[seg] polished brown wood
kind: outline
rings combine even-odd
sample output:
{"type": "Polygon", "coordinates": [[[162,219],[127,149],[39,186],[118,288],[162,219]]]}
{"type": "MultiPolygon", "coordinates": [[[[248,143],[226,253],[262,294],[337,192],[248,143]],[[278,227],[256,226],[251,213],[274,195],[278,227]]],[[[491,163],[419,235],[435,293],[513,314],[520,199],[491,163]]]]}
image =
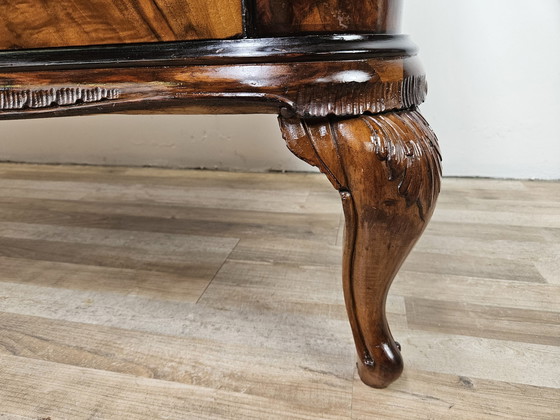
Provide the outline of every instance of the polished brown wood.
{"type": "Polygon", "coordinates": [[[398,31],[401,5],[401,0],[362,0],[358,1],[338,0],[256,0],[255,32],[258,36],[285,35],[332,32],[347,33],[394,33],[398,31]]]}
{"type": "Polygon", "coordinates": [[[301,63],[285,63],[205,66],[108,68],[53,71],[24,71],[13,73],[0,73],[0,80],[9,80],[10,87],[0,91],[0,119],[30,118],[111,112],[135,111],[144,113],[159,112],[166,109],[181,109],[187,114],[192,106],[195,113],[233,112],[238,113],[279,113],[282,109],[285,115],[294,114],[304,117],[320,117],[335,114],[341,116],[401,109],[423,103],[426,91],[426,81],[416,58],[385,58],[354,61],[340,61],[301,63]]]}
{"type": "MultiPolygon", "coordinates": [[[[244,2],[243,13],[235,0],[171,2],[164,0],[132,2],[49,0],[40,3],[35,14],[28,16],[38,3],[24,3],[13,0],[0,6],[0,48],[64,47],[29,50],[0,51],[0,120],[108,113],[277,113],[289,148],[299,157],[322,170],[341,195],[346,219],[346,233],[344,257],[344,292],[359,359],[359,373],[364,382],[375,387],[385,387],[398,377],[403,369],[400,351],[389,330],[385,314],[385,301],[393,278],[430,219],[439,190],[440,156],[435,136],[417,109],[426,96],[426,79],[414,45],[404,36],[387,34],[398,30],[399,0],[329,1],[269,1],[244,2]],[[245,25],[245,36],[281,35],[283,37],[162,43],[156,41],[241,35],[241,17],[245,25]],[[78,47],[72,45],[108,43],[119,45],[78,47]],[[146,44],[125,45],[139,40],[146,44]]],[[[81,247],[85,261],[96,262],[98,257],[81,247]]],[[[61,262],[71,249],[62,247],[61,262]]],[[[25,241],[16,245],[25,249],[25,241]]]]}
{"type": "Polygon", "coordinates": [[[422,104],[426,94],[426,81],[413,44],[405,37],[371,36],[313,36],[275,40],[242,40],[198,43],[189,47],[173,44],[160,49],[148,46],[98,47],[94,49],[65,49],[0,53],[0,83],[9,86],[0,91],[0,119],[29,118],[110,112],[235,113],[276,113],[293,114],[303,117],[323,117],[329,115],[355,115],[401,109],[422,104]],[[120,53],[130,58],[125,63],[116,59],[120,53]],[[211,53],[216,49],[224,52],[222,57],[211,53]]]}
{"type": "Polygon", "coordinates": [[[0,49],[21,49],[85,45],[168,41],[202,39],[219,39],[241,36],[243,32],[241,0],[118,0],[3,0],[0,4],[0,49]]]}
{"type": "Polygon", "coordinates": [[[369,386],[384,388],[400,376],[403,368],[400,347],[394,340],[390,332],[385,312],[385,302],[392,281],[403,262],[422,233],[431,217],[440,188],[441,158],[436,137],[426,122],[416,110],[375,115],[365,115],[348,119],[330,118],[318,120],[280,119],[283,134],[289,148],[297,156],[320,169],[340,193],[346,220],[344,247],[343,280],[346,304],[358,354],[358,368],[361,379],[369,386]]]}

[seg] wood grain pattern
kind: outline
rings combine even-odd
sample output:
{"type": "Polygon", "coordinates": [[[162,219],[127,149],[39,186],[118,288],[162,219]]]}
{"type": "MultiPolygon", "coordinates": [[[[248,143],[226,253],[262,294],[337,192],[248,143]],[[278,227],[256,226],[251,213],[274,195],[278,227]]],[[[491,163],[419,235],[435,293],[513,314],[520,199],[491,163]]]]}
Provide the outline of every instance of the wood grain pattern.
{"type": "Polygon", "coordinates": [[[10,85],[10,89],[21,91],[44,91],[70,89],[119,91],[118,98],[93,102],[86,102],[60,106],[52,102],[48,107],[16,109],[12,106],[0,111],[0,119],[31,118],[99,113],[135,111],[139,113],[147,113],[171,109],[175,112],[215,113],[219,112],[250,113],[279,113],[283,109],[290,113],[305,117],[358,115],[364,112],[376,112],[402,109],[417,105],[424,101],[426,93],[426,84],[421,66],[415,57],[324,62],[226,65],[201,65],[178,67],[107,68],[86,70],[35,71],[12,73],[8,72],[0,73],[0,85],[10,85]]]}
{"type": "Polygon", "coordinates": [[[0,119],[31,118],[111,112],[142,113],[280,113],[311,117],[357,115],[409,108],[421,104],[426,96],[426,81],[414,47],[407,37],[371,35],[357,36],[325,36],[270,40],[253,40],[249,39],[154,46],[102,47],[8,52],[0,53],[0,119]]]}
{"type": "Polygon", "coordinates": [[[173,41],[179,40],[231,38],[243,34],[241,0],[121,0],[117,1],[105,0],[5,0],[0,3],[0,50],[107,44],[173,41]]]}
{"type": "Polygon", "coordinates": [[[418,329],[479,337],[494,338],[512,341],[542,344],[560,347],[560,317],[556,313],[504,307],[500,308],[481,305],[441,301],[426,299],[411,298],[406,300],[406,312],[409,318],[409,325],[418,329]],[[437,319],[437,324],[432,321],[437,319]]]}
{"type": "MultiPolygon", "coordinates": [[[[229,346],[219,341],[208,339],[193,340],[189,338],[80,323],[55,321],[37,317],[8,314],[0,314],[5,333],[0,338],[0,355],[13,355],[26,358],[36,363],[43,360],[51,363],[84,368],[101,372],[128,375],[142,380],[151,379],[177,385],[181,384],[210,389],[220,386],[222,390],[235,394],[241,390],[254,397],[268,399],[274,404],[291,404],[295,412],[312,414],[313,410],[338,419],[347,412],[350,395],[349,385],[352,381],[352,367],[342,367],[342,359],[333,366],[331,372],[317,370],[327,361],[315,361],[302,355],[288,354],[269,348],[260,351],[252,346],[238,345],[233,359],[227,356],[229,346]],[[266,370],[280,373],[290,357],[296,358],[301,367],[285,376],[284,382],[267,387],[262,386],[266,370]],[[313,401],[301,392],[310,380],[332,383],[324,389],[326,399],[313,401]],[[328,398],[331,403],[323,404],[328,398]],[[76,331],[78,324],[82,329],[76,331]],[[246,374],[240,375],[240,369],[246,374]]],[[[179,413],[184,412],[184,405],[179,413]]]]}
{"type": "Polygon", "coordinates": [[[386,387],[400,375],[403,366],[399,348],[389,330],[385,313],[385,301],[391,283],[399,268],[421,234],[430,218],[440,189],[441,159],[436,137],[419,113],[415,110],[379,115],[366,115],[352,119],[292,120],[280,118],[283,135],[290,150],[297,156],[320,169],[340,193],[346,218],[343,282],[347,308],[358,352],[360,377],[369,385],[376,387],[386,387]]]}
{"type": "MultiPolygon", "coordinates": [[[[12,379],[2,383],[3,404],[2,411],[9,416],[32,412],[38,412],[42,418],[57,417],[77,419],[97,418],[114,419],[125,417],[139,419],[148,419],[161,418],[163,413],[169,418],[195,418],[208,420],[233,418],[258,420],[264,417],[281,420],[287,418],[312,420],[316,418],[317,410],[295,407],[292,401],[279,401],[273,397],[268,398],[238,392],[214,389],[167,381],[77,367],[69,365],[49,363],[39,360],[1,355],[0,362],[3,366],[3,377],[12,379]],[[82,398],[93,390],[103,397],[91,399],[82,398]],[[48,392],[48,399],[42,394],[44,389],[55,389],[57,392],[48,392]],[[80,401],[80,404],[68,404],[72,401],[80,401]],[[150,401],[146,403],[146,395],[150,395],[150,401]],[[277,407],[272,412],[269,407],[277,407]]],[[[325,410],[321,417],[329,420],[342,418],[336,413],[325,410]]]]}
{"type": "Polygon", "coordinates": [[[256,15],[255,20],[256,34],[260,36],[305,33],[337,32],[342,33],[362,32],[375,33],[390,33],[398,31],[401,5],[401,0],[366,0],[356,1],[334,0],[256,0],[256,15]]]}
{"type": "Polygon", "coordinates": [[[357,384],[354,390],[353,409],[353,420],[369,420],[373,418],[422,420],[451,418],[461,420],[503,418],[521,420],[530,418],[544,420],[555,420],[560,410],[558,406],[558,389],[528,386],[521,387],[514,383],[492,381],[460,375],[452,375],[428,372],[417,369],[407,369],[404,373],[402,379],[389,389],[381,391],[375,400],[375,404],[371,404],[371,390],[362,384],[357,384]]]}
{"type": "Polygon", "coordinates": [[[545,270],[547,262],[559,257],[558,238],[545,221],[559,219],[559,183],[460,179],[445,179],[433,220],[409,257],[416,263],[403,265],[387,298],[387,317],[408,365],[400,379],[386,389],[373,392],[356,375],[352,338],[341,293],[341,245],[336,244],[342,210],[339,197],[321,174],[252,174],[134,168],[0,164],[0,239],[27,238],[27,253],[0,259],[0,418],[35,420],[39,418],[106,419],[200,418],[217,419],[427,419],[559,418],[560,372],[557,326],[560,290],[558,271],[545,270]],[[140,252],[152,263],[183,242],[185,251],[198,248],[204,235],[208,244],[238,244],[223,248],[227,256],[211,282],[192,276],[186,265],[210,266],[220,263],[210,248],[176,255],[186,266],[180,275],[142,269],[133,261],[124,268],[110,267],[111,261],[125,253],[128,235],[145,239],[140,252]],[[48,260],[59,237],[73,244],[89,239],[89,244],[114,251],[99,265],[86,265],[70,245],[65,250],[67,263],[48,260]],[[496,264],[470,268],[471,276],[450,274],[445,262],[450,257],[468,267],[487,252],[496,264]],[[516,261],[541,268],[542,282],[509,273],[504,266],[516,261]],[[532,216],[503,217],[509,201],[525,207],[535,204],[532,216]]]}

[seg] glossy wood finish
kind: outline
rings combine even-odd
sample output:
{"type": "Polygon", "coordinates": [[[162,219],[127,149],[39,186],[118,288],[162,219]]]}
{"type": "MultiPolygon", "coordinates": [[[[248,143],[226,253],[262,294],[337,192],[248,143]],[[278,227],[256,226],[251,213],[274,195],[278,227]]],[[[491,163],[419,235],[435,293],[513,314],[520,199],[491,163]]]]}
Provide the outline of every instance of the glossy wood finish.
{"type": "Polygon", "coordinates": [[[400,351],[390,332],[385,313],[385,299],[394,276],[429,221],[439,189],[440,158],[436,137],[416,109],[426,96],[426,81],[413,44],[404,36],[386,34],[397,30],[400,0],[257,1],[244,3],[243,16],[247,36],[293,35],[289,37],[109,46],[69,49],[70,45],[112,42],[156,41],[240,35],[241,5],[232,0],[180,3],[147,1],[133,3],[98,0],[94,2],[48,0],[29,18],[26,13],[35,3],[24,3],[21,12],[9,1],[0,12],[5,21],[0,26],[0,48],[22,48],[64,46],[64,48],[0,52],[0,119],[34,118],[116,112],[133,113],[279,113],[283,134],[290,149],[298,156],[321,169],[341,194],[346,220],[344,260],[344,290],[347,308],[358,352],[360,377],[373,387],[385,387],[398,377],[403,369],[400,351]],[[77,20],[75,12],[94,18],[77,20]],[[143,35],[146,21],[150,29],[146,40],[143,35]],[[130,12],[131,18],[122,23],[120,19],[130,12]],[[31,22],[27,30],[21,19],[31,22]],[[329,35],[300,35],[325,32],[329,35]],[[125,29],[130,23],[136,32],[125,29]],[[194,13],[183,13],[191,6],[194,13]],[[179,33],[175,25],[185,30],[179,33]]]}
{"type": "Polygon", "coordinates": [[[391,60],[367,60],[348,62],[297,63],[226,66],[199,66],[168,68],[132,68],[4,73],[0,73],[0,80],[10,79],[11,87],[0,92],[0,119],[28,118],[129,111],[133,110],[147,113],[164,110],[182,108],[186,114],[193,105],[196,113],[211,113],[221,111],[240,113],[248,112],[277,113],[284,109],[286,114],[294,113],[301,116],[353,115],[365,112],[380,112],[420,104],[424,99],[426,89],[425,80],[421,74],[403,78],[403,59],[391,60]],[[61,99],[66,91],[73,97],[84,91],[92,92],[91,100],[61,99]],[[315,77],[319,74],[347,74],[348,78],[341,80],[325,78],[319,83],[315,77]],[[359,80],[351,81],[358,74],[359,80]]]}
{"type": "Polygon", "coordinates": [[[0,51],[0,71],[29,71],[35,69],[47,70],[64,69],[85,69],[123,67],[187,66],[197,64],[214,65],[221,64],[278,63],[318,61],[353,60],[375,58],[401,58],[415,56],[418,52],[416,45],[405,35],[384,35],[372,34],[350,35],[340,34],[336,35],[311,35],[292,37],[197,41],[148,44],[54,48],[19,51],[0,51]]]}
{"type": "Polygon", "coordinates": [[[284,109],[284,115],[294,114],[303,117],[341,116],[401,109],[421,104],[426,95],[426,84],[422,67],[414,55],[415,47],[404,37],[373,36],[352,38],[310,36],[306,47],[302,38],[272,42],[265,48],[266,41],[229,41],[213,44],[214,48],[223,44],[224,58],[213,58],[210,46],[195,45],[192,50],[172,46],[151,56],[137,47],[124,48],[123,53],[130,57],[125,66],[114,60],[118,50],[112,47],[101,47],[91,51],[91,58],[80,58],[83,50],[65,51],[12,52],[0,54],[0,84],[10,86],[0,92],[0,119],[29,118],[112,112],[132,112],[231,113],[277,113],[284,109]],[[86,99],[78,100],[84,92],[92,92],[86,99]],[[277,52],[281,46],[290,52],[277,52]]]}
{"type": "Polygon", "coordinates": [[[436,137],[420,114],[414,110],[375,115],[366,115],[349,119],[330,118],[319,120],[279,119],[283,134],[289,148],[297,156],[320,169],[340,193],[346,220],[343,277],[346,305],[356,344],[360,377],[369,386],[384,388],[400,376],[403,366],[399,345],[394,340],[390,332],[385,312],[385,302],[392,280],[429,221],[440,189],[441,159],[436,137]]]}
{"type": "Polygon", "coordinates": [[[0,4],[0,49],[22,49],[86,45],[170,41],[200,39],[219,39],[241,36],[243,32],[241,0],[118,0],[3,0],[0,4]]]}
{"type": "Polygon", "coordinates": [[[399,31],[401,0],[362,0],[358,1],[336,0],[256,0],[256,36],[286,35],[333,32],[338,33],[394,33],[399,31]]]}

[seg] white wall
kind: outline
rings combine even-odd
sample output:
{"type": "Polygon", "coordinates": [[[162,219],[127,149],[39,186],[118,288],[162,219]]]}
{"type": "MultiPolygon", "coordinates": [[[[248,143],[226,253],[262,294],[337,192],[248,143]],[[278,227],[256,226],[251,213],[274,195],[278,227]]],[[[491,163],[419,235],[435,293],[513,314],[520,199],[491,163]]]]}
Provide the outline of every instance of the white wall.
{"type": "MultiPolygon", "coordinates": [[[[445,175],[560,179],[560,130],[556,128],[560,115],[560,0],[406,0],[404,29],[419,45],[430,83],[428,99],[422,110],[439,135],[444,155],[445,175]]],[[[274,116],[110,116],[0,122],[3,134],[0,143],[0,159],[11,161],[202,167],[257,171],[268,170],[309,170],[308,166],[291,155],[284,146],[274,116]]]]}
{"type": "Polygon", "coordinates": [[[167,167],[194,168],[199,167],[253,171],[282,170],[308,170],[309,166],[295,158],[286,148],[279,131],[275,115],[204,116],[152,116],[106,115],[95,116],[19,121],[0,121],[0,126],[4,127],[4,135],[0,143],[0,160],[57,163],[75,163],[142,166],[146,165],[167,167]]]}
{"type": "Polygon", "coordinates": [[[410,33],[420,47],[429,82],[428,102],[421,109],[438,134],[444,155],[444,168],[447,175],[556,179],[560,178],[560,48],[560,0],[406,0],[404,31],[410,33]]]}

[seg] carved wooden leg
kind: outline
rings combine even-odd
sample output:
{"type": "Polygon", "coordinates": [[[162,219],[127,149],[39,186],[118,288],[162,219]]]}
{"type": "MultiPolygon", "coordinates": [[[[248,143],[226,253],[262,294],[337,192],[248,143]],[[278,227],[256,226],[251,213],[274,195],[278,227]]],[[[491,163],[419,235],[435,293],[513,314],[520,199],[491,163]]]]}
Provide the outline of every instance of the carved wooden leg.
{"type": "Polygon", "coordinates": [[[364,383],[377,388],[385,387],[398,378],[403,368],[399,346],[394,340],[389,329],[385,312],[385,303],[391,282],[431,217],[440,186],[441,158],[435,134],[417,110],[412,110],[345,118],[332,117],[317,119],[280,118],[281,129],[288,146],[295,155],[321,169],[341,195],[346,222],[343,268],[343,283],[347,309],[357,349],[359,374],[364,383]]]}

